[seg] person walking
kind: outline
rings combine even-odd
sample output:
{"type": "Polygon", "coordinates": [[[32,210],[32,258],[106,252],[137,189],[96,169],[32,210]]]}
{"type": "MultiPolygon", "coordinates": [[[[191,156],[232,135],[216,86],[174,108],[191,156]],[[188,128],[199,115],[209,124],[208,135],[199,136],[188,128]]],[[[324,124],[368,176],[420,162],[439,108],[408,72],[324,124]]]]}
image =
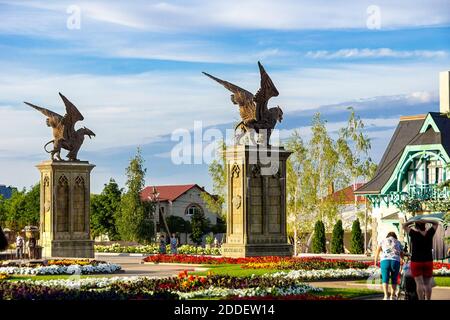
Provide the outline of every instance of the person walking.
{"type": "Polygon", "coordinates": [[[162,254],[166,254],[166,243],[165,236],[163,235],[160,236],[159,249],[159,253],[162,254]]]}
{"type": "Polygon", "coordinates": [[[391,282],[391,287],[390,300],[397,300],[397,288],[398,278],[400,267],[400,262],[403,257],[403,249],[401,244],[398,240],[395,232],[388,232],[387,237],[380,242],[375,253],[374,263],[377,267],[378,258],[380,258],[380,265],[382,280],[382,284],[384,295],[383,300],[388,300],[388,290],[389,282],[391,282]]]}
{"type": "Polygon", "coordinates": [[[415,280],[417,295],[419,300],[430,300],[432,293],[433,261],[433,257],[432,253],[433,247],[433,238],[436,232],[439,223],[435,220],[421,219],[419,220],[407,222],[403,224],[403,228],[409,236],[411,240],[411,273],[415,280]],[[427,224],[431,224],[431,227],[427,228],[427,224]]]}
{"type": "Polygon", "coordinates": [[[171,254],[177,254],[177,248],[179,243],[177,238],[175,234],[176,233],[172,233],[172,237],[170,239],[170,248],[171,254]]]}
{"type": "Polygon", "coordinates": [[[24,238],[18,232],[16,239],[16,259],[23,259],[24,247],[24,238]]]}

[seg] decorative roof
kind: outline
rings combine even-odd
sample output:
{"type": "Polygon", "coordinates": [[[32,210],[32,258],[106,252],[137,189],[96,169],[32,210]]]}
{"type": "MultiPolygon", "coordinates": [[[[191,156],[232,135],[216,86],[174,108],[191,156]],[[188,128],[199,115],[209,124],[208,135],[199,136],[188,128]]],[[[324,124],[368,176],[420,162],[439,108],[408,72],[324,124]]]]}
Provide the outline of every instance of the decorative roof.
{"type": "Polygon", "coordinates": [[[193,188],[197,188],[202,191],[206,191],[204,189],[196,184],[188,184],[186,185],[171,185],[149,186],[145,187],[141,192],[141,197],[142,201],[149,201],[149,198],[153,192],[154,186],[159,194],[158,198],[160,202],[169,201],[174,201],[182,195],[193,188]]]}
{"type": "Polygon", "coordinates": [[[446,115],[435,112],[430,112],[429,114],[416,116],[401,117],[398,125],[392,137],[378,166],[377,170],[373,179],[354,192],[357,194],[379,194],[392,175],[401,157],[406,146],[431,145],[439,144],[443,146],[448,155],[450,155],[450,120],[446,115]],[[430,127],[431,124],[435,124],[439,132],[436,132],[435,129],[430,127]],[[431,123],[422,128],[427,122],[431,123]]]}

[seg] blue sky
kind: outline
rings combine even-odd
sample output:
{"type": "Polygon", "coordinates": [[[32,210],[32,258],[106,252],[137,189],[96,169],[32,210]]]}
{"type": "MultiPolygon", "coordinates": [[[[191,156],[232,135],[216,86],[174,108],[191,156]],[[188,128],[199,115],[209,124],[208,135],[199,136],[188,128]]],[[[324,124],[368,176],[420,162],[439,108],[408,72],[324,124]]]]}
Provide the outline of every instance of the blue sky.
{"type": "Polygon", "coordinates": [[[22,187],[31,185],[40,179],[35,164],[46,158],[41,145],[52,138],[42,116],[21,102],[29,101],[62,113],[63,107],[58,95],[59,90],[75,103],[85,116],[84,124],[97,133],[97,138],[86,142],[79,156],[96,164],[92,180],[92,190],[98,193],[111,176],[123,184],[126,164],[138,146],[142,147],[148,170],[147,184],[197,183],[209,187],[210,183],[206,165],[176,165],[171,162],[170,151],[177,142],[171,141],[171,133],[178,129],[193,130],[194,121],[202,120],[205,128],[229,129],[238,118],[238,109],[230,103],[228,92],[202,75],[200,71],[206,71],[256,92],[259,82],[256,61],[261,60],[280,91],[280,96],[270,101],[271,105],[281,105],[286,119],[279,127],[284,138],[297,128],[307,140],[311,116],[319,110],[327,121],[330,132],[334,133],[346,121],[348,106],[353,106],[366,123],[373,147],[371,156],[376,160],[380,159],[400,116],[438,111],[438,71],[450,70],[450,6],[448,1],[267,1],[73,1],[0,1],[0,145],[0,183],[22,187]],[[79,28],[68,28],[67,22],[73,22],[79,11],[79,28]]]}

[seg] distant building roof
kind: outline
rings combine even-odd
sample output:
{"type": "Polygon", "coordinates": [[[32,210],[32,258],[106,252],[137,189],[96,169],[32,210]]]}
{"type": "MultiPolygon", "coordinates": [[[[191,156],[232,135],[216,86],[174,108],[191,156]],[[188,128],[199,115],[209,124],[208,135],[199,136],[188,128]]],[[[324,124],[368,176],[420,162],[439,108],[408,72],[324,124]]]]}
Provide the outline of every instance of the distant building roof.
{"type": "MultiPolygon", "coordinates": [[[[355,195],[354,191],[364,185],[364,183],[356,183],[335,192],[328,196],[333,198],[338,202],[342,204],[354,204],[355,202],[355,195]]],[[[358,204],[362,204],[365,202],[365,198],[362,196],[357,196],[357,200],[356,198],[358,204]]]]}
{"type": "Polygon", "coordinates": [[[182,195],[193,188],[197,188],[202,191],[206,191],[204,189],[196,184],[188,184],[186,185],[168,185],[152,186],[148,186],[143,189],[141,193],[141,197],[142,201],[149,201],[149,198],[153,192],[154,186],[159,194],[158,200],[163,202],[166,201],[174,201],[182,195]]]}
{"type": "Polygon", "coordinates": [[[424,145],[441,144],[444,148],[446,152],[450,155],[450,119],[445,115],[435,112],[431,112],[428,114],[415,116],[401,117],[398,125],[390,141],[378,166],[377,170],[373,179],[354,192],[357,194],[379,194],[390,178],[394,171],[401,157],[406,146],[411,145],[424,145]],[[430,129],[421,133],[421,129],[429,115],[433,120],[440,132],[436,132],[430,129]]]}

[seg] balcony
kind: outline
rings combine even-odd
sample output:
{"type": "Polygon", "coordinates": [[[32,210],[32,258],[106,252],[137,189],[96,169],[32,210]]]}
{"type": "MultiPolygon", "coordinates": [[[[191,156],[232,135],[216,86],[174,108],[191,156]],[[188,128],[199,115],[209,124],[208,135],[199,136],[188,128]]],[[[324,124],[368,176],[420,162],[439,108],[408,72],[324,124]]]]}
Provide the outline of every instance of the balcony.
{"type": "Polygon", "coordinates": [[[446,199],[450,199],[450,187],[438,188],[436,184],[422,184],[420,185],[410,185],[407,192],[403,191],[391,191],[385,194],[373,195],[368,195],[368,199],[372,204],[374,208],[379,207],[383,203],[388,207],[391,205],[399,206],[407,199],[417,199],[422,201],[433,200],[446,199]]]}

